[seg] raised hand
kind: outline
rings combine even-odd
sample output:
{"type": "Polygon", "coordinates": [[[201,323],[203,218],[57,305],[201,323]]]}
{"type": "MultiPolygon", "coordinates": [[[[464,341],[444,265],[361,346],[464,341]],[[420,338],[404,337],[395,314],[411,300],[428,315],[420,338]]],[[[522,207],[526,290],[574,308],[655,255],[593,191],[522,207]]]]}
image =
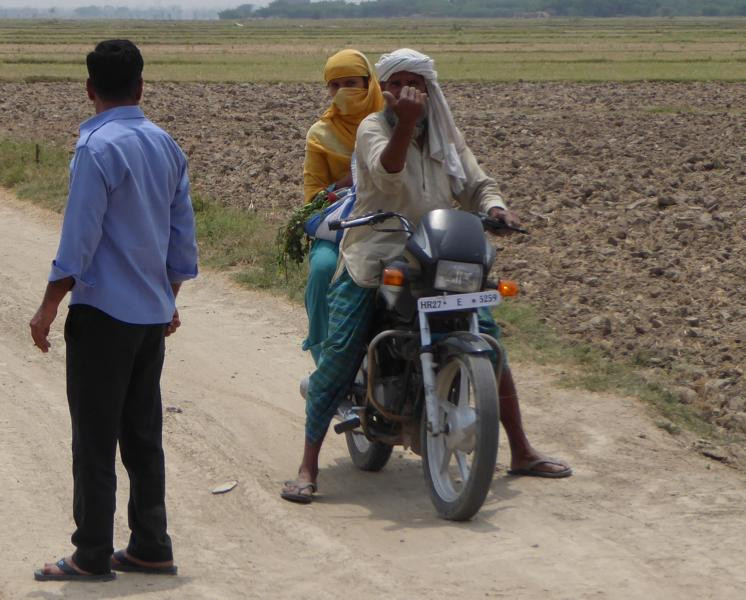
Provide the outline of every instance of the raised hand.
{"type": "Polygon", "coordinates": [[[384,100],[397,116],[400,122],[405,125],[414,126],[425,110],[427,105],[427,94],[409,86],[404,86],[401,90],[398,99],[388,91],[383,91],[384,100]]]}

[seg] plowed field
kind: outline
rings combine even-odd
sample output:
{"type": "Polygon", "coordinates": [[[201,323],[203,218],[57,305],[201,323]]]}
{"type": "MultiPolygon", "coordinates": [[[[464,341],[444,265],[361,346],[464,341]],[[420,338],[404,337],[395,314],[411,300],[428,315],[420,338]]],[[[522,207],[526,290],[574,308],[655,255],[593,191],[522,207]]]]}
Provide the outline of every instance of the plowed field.
{"type": "MultiPolygon", "coordinates": [[[[505,242],[500,269],[521,282],[526,300],[540,306],[546,319],[562,333],[604,349],[611,357],[630,359],[673,382],[678,397],[712,422],[732,433],[746,433],[746,383],[742,375],[746,359],[746,206],[743,127],[746,85],[733,83],[666,83],[606,84],[524,83],[496,84],[454,83],[443,85],[457,121],[484,169],[498,180],[509,204],[521,213],[532,236],[505,242]]],[[[143,106],[149,116],[172,133],[188,154],[196,189],[225,203],[259,211],[278,224],[299,203],[305,131],[325,107],[324,91],[319,84],[180,84],[158,83],[147,87],[143,106]]],[[[1,83],[0,88],[0,132],[9,137],[59,143],[72,149],[79,123],[92,113],[79,83],[1,83]]]]}

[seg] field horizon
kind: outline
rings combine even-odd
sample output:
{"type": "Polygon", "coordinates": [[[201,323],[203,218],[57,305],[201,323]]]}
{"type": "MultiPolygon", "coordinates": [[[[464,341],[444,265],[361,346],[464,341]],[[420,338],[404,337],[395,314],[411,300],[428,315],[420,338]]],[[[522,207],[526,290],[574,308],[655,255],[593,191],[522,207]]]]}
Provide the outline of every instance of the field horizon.
{"type": "Polygon", "coordinates": [[[746,81],[746,18],[620,18],[616,19],[420,19],[294,21],[277,19],[244,21],[40,21],[0,20],[0,81],[77,81],[85,79],[84,56],[97,41],[114,37],[130,38],[141,47],[146,60],[145,77],[151,81],[232,83],[285,81],[316,82],[327,57],[342,48],[355,46],[374,60],[381,54],[401,46],[414,47],[434,57],[442,81],[565,81],[588,82],[615,81],[746,81]]]}

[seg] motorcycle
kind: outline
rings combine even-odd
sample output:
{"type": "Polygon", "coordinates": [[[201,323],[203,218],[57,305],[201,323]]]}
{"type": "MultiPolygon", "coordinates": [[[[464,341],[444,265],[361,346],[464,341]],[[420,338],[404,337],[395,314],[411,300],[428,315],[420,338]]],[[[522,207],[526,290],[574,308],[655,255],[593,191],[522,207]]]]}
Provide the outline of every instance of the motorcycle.
{"type": "Polygon", "coordinates": [[[504,296],[517,294],[517,285],[508,281],[491,282],[488,277],[497,253],[485,236],[484,230],[526,232],[483,214],[477,215],[460,210],[440,209],[427,213],[416,228],[403,214],[381,211],[350,219],[329,221],[331,231],[367,225],[381,231],[401,231],[408,237],[403,255],[385,265],[377,294],[377,307],[369,342],[355,380],[336,416],[335,432],[344,433],[353,463],[363,471],[379,471],[386,465],[396,444],[408,447],[421,456],[425,480],[438,515],[454,522],[469,520],[480,510],[490,487],[497,459],[499,422],[498,384],[503,362],[503,349],[497,340],[479,331],[477,309],[498,305],[504,296]],[[397,228],[382,228],[385,221],[398,221],[397,228]]]}

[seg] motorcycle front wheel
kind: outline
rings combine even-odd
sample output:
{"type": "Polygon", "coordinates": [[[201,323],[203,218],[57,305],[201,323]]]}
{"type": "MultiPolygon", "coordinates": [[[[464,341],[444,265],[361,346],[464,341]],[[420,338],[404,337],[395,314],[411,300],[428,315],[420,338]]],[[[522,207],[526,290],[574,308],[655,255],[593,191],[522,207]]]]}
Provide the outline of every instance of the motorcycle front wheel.
{"type": "Polygon", "coordinates": [[[433,503],[439,515],[448,520],[461,521],[470,520],[482,506],[490,487],[497,459],[499,412],[497,385],[492,362],[485,356],[463,354],[452,358],[437,372],[435,388],[438,400],[438,421],[443,432],[434,437],[428,429],[428,421],[424,410],[421,430],[423,470],[433,503]]]}

